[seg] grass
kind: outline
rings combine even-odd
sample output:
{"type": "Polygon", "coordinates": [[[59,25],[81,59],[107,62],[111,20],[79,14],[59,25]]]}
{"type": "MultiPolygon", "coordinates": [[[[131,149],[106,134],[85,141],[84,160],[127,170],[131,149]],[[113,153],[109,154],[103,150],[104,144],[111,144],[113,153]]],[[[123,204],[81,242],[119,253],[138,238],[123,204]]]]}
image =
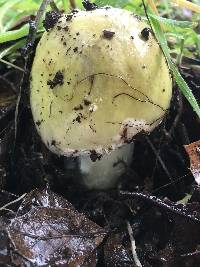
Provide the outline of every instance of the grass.
{"type": "MultiPolygon", "coordinates": [[[[181,17],[183,12],[178,8],[174,9],[169,0],[164,0],[160,2],[155,12],[155,4],[153,0],[147,0],[147,3],[150,4],[151,8],[148,8],[148,15],[156,37],[162,49],[175,80],[181,91],[188,101],[195,112],[200,118],[200,107],[192,92],[182,77],[171,56],[171,53],[175,54],[178,63],[180,63],[182,55],[191,57],[200,56],[200,35],[195,31],[195,27],[198,27],[200,19],[200,15],[193,14],[190,20],[183,20],[181,17]],[[169,48],[168,43],[169,40],[173,40],[173,44],[169,48]],[[192,47],[195,51],[195,53],[190,51],[192,47]],[[177,21],[176,17],[180,17],[181,19],[177,21]],[[158,16],[158,14],[162,15],[164,16],[158,16]],[[152,12],[152,7],[154,11],[152,12]]],[[[15,27],[23,18],[33,14],[36,15],[42,1],[40,0],[0,0],[0,62],[3,58],[6,61],[14,62],[17,57],[19,56],[18,49],[24,45],[29,31],[29,26],[28,22],[21,24],[21,26],[17,28],[15,27]]],[[[110,5],[127,9],[142,16],[147,20],[144,9],[142,5],[142,0],[96,0],[94,1],[98,6],[110,5]]],[[[70,4],[68,0],[54,0],[59,9],[67,11],[70,9],[70,4]]],[[[194,4],[200,5],[200,0],[196,0],[192,2],[192,7],[197,13],[200,7],[193,5],[194,4]]],[[[38,28],[38,38],[44,30],[41,21],[38,28]]],[[[82,8],[81,0],[76,0],[76,4],[78,8],[82,8]]],[[[184,0],[181,0],[182,5],[191,5],[184,0]]]]}
{"type": "Polygon", "coordinates": [[[174,62],[173,62],[171,57],[169,51],[167,44],[167,41],[165,37],[161,27],[158,21],[155,17],[150,16],[150,19],[153,26],[154,32],[156,36],[159,41],[160,45],[162,49],[166,59],[168,63],[169,68],[170,68],[174,78],[175,78],[176,82],[178,85],[183,94],[186,98],[192,107],[193,109],[197,114],[200,118],[200,109],[199,105],[192,92],[183,78],[178,70],[178,69],[174,62]]]}

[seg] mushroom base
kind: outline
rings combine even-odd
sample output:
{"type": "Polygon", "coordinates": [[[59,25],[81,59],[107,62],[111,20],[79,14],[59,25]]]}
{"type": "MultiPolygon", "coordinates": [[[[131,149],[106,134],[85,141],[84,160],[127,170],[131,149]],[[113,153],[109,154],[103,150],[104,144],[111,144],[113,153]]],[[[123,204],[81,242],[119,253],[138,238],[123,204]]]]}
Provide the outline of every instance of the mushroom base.
{"type": "Polygon", "coordinates": [[[126,166],[129,166],[131,162],[134,148],[134,143],[130,144],[126,144],[119,148],[113,151],[109,154],[104,155],[101,159],[97,160],[94,163],[90,158],[90,156],[81,156],[78,158],[79,162],[79,166],[82,178],[83,183],[87,188],[92,189],[109,189],[115,187],[121,175],[125,172],[126,166]]]}

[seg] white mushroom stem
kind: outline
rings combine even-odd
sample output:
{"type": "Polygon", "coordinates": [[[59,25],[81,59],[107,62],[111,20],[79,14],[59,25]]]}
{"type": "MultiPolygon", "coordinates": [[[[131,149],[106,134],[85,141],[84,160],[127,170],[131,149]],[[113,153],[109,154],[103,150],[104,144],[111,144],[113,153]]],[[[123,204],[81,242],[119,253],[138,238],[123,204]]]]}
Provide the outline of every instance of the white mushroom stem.
{"type": "Polygon", "coordinates": [[[115,187],[117,182],[122,174],[126,171],[126,167],[130,165],[132,159],[134,144],[127,144],[113,151],[109,154],[104,155],[101,159],[92,162],[90,156],[80,156],[78,159],[83,182],[86,187],[90,189],[106,189],[115,187]]]}

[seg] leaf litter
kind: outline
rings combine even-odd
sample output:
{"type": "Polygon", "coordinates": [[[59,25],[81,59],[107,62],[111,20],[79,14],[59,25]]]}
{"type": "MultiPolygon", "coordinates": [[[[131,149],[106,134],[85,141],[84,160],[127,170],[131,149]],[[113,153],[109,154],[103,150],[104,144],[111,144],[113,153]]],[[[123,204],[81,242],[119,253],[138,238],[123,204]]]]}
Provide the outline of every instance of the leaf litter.
{"type": "MultiPolygon", "coordinates": [[[[56,157],[45,151],[33,129],[32,122],[27,115],[28,111],[27,106],[25,112],[26,116],[22,118],[22,138],[17,141],[18,150],[14,162],[14,172],[10,173],[6,165],[4,172],[4,164],[7,160],[4,155],[9,153],[7,143],[3,140],[5,154],[0,154],[3,159],[0,163],[1,171],[1,180],[5,175],[5,182],[1,187],[16,193],[28,192],[32,187],[43,186],[44,182],[43,176],[47,177],[52,189],[62,194],[68,199],[80,210],[84,211],[89,218],[105,228],[100,227],[77,212],[69,202],[48,190],[34,190],[27,194],[22,203],[14,201],[19,197],[0,192],[0,204],[5,207],[8,202],[13,204],[1,211],[0,224],[0,267],[29,266],[80,266],[85,267],[96,266],[109,266],[113,267],[130,266],[135,266],[131,255],[129,235],[123,224],[129,218],[136,244],[136,249],[143,266],[161,267],[189,267],[200,266],[200,238],[199,234],[200,206],[200,190],[195,184],[192,176],[188,171],[187,158],[184,154],[183,146],[197,140],[199,131],[199,119],[193,113],[183,98],[183,109],[177,109],[177,96],[174,88],[175,96],[165,125],[158,130],[159,138],[156,133],[151,135],[151,141],[156,148],[157,153],[169,170],[172,180],[171,182],[159,164],[155,164],[155,157],[150,150],[148,144],[142,138],[136,142],[136,156],[130,170],[127,170],[126,177],[120,185],[124,190],[140,192],[147,198],[132,199],[129,195],[130,207],[127,200],[121,200],[116,192],[105,192],[103,197],[94,193],[96,201],[89,192],[83,192],[81,188],[77,189],[76,181],[70,184],[62,163],[62,157],[59,161],[56,157]],[[187,204],[177,204],[178,200],[183,198],[186,192],[192,195],[187,204]],[[109,227],[115,232],[109,234],[108,239],[103,241],[109,227]],[[78,245],[64,248],[65,244],[73,241],[78,245]],[[147,179],[151,180],[151,186],[144,184],[147,179]],[[123,211],[126,204],[131,214],[123,211]],[[164,136],[161,143],[160,139],[160,132],[164,136]],[[151,198],[155,191],[157,198],[151,198]],[[97,247],[99,255],[97,264],[97,247]],[[30,129],[27,135],[25,128],[30,129]]],[[[199,86],[200,74],[190,66],[186,68],[182,66],[181,71],[192,89],[197,99],[200,99],[199,86]]],[[[6,129],[6,135],[11,126],[5,128],[6,122],[13,121],[13,108],[2,113],[8,118],[5,122],[0,118],[2,128],[6,129]]],[[[10,102],[6,98],[5,104],[9,106],[10,102]]],[[[12,141],[8,144],[12,147],[12,141]]]]}
{"type": "Polygon", "coordinates": [[[195,179],[195,180],[199,187],[200,185],[200,140],[195,142],[194,142],[188,145],[186,145],[184,146],[189,156],[190,160],[190,169],[195,179]]]}
{"type": "Polygon", "coordinates": [[[9,245],[11,248],[11,255],[12,263],[18,266],[95,266],[97,260],[96,249],[103,240],[106,235],[106,231],[95,223],[87,219],[86,216],[78,212],[69,202],[53,193],[49,189],[41,190],[36,189],[25,196],[16,213],[15,217],[11,219],[9,226],[6,229],[9,240],[9,245]]]}

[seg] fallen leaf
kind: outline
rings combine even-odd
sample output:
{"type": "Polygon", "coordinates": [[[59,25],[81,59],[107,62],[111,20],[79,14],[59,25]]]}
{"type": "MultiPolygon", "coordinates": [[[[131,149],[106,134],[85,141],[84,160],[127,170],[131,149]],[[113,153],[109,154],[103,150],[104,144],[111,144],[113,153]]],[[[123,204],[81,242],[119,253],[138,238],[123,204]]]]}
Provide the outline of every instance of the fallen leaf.
{"type": "Polygon", "coordinates": [[[97,259],[95,250],[102,241],[105,236],[105,231],[99,226],[86,218],[86,216],[80,213],[68,202],[64,198],[60,197],[48,190],[34,190],[26,196],[15,218],[11,220],[11,222],[7,230],[13,249],[13,263],[25,266],[30,266],[30,263],[36,266],[70,266],[68,267],[83,266],[87,262],[91,267],[96,266],[97,259]]]}
{"type": "Polygon", "coordinates": [[[0,266],[8,267],[6,266],[8,266],[10,262],[9,251],[9,239],[7,235],[6,228],[9,222],[9,220],[3,217],[0,217],[0,266]]]}
{"type": "Polygon", "coordinates": [[[164,211],[164,210],[168,212],[174,216],[179,215],[184,218],[188,220],[190,220],[194,222],[200,223],[200,206],[198,202],[191,203],[185,204],[181,204],[171,201],[167,198],[163,199],[157,197],[149,194],[137,192],[132,192],[120,191],[120,193],[121,197],[126,198],[130,198],[130,197],[142,200],[146,202],[147,203],[152,204],[159,207],[164,211]]]}
{"type": "Polygon", "coordinates": [[[125,235],[122,233],[117,233],[115,234],[111,234],[108,238],[105,244],[104,249],[104,260],[107,267],[116,267],[121,266],[128,267],[132,267],[134,266],[130,248],[130,244],[128,247],[128,244],[124,244],[123,240],[125,239],[125,235]]]}
{"type": "Polygon", "coordinates": [[[200,140],[195,142],[194,142],[188,145],[186,145],[184,146],[189,156],[190,160],[190,169],[198,185],[200,185],[200,140]]]}

